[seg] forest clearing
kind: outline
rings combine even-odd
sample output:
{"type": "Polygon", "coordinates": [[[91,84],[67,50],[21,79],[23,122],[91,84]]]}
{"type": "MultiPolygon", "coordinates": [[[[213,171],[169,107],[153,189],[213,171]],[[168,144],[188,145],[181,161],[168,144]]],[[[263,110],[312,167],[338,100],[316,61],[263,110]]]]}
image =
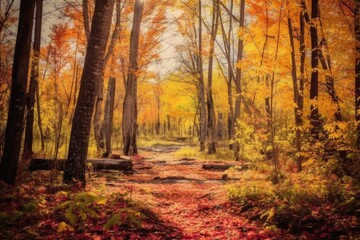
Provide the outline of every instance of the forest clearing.
{"type": "Polygon", "coordinates": [[[331,239],[360,239],[360,1],[356,0],[112,0],[1,0],[0,8],[0,239],[92,239],[331,239]]]}

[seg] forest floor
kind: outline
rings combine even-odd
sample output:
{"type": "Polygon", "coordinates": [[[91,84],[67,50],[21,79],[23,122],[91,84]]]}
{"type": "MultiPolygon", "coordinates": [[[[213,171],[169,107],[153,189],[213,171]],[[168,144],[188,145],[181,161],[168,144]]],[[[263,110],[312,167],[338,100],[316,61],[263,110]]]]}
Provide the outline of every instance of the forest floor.
{"type": "MultiPolygon", "coordinates": [[[[135,174],[123,176],[121,181],[116,180],[108,181],[107,185],[113,191],[127,192],[130,190],[132,200],[142,202],[167,224],[179,230],[182,239],[283,239],[287,236],[278,231],[275,231],[265,228],[262,224],[250,221],[235,212],[238,212],[230,206],[224,186],[226,182],[223,171],[210,171],[201,169],[203,164],[208,164],[221,165],[223,162],[198,160],[190,158],[179,158],[175,156],[175,152],[182,148],[182,144],[176,145],[156,145],[151,147],[139,149],[141,156],[137,156],[133,161],[134,165],[135,174]]],[[[177,235],[173,236],[162,236],[166,239],[170,239],[177,235]]]]}
{"type": "MultiPolygon", "coordinates": [[[[284,185],[286,191],[298,189],[295,195],[291,193],[290,197],[300,196],[300,202],[292,203],[285,199],[275,198],[273,193],[267,195],[274,186],[266,178],[266,174],[256,171],[241,169],[242,164],[221,160],[201,160],[178,154],[190,145],[181,142],[163,142],[140,148],[139,154],[133,157],[134,173],[126,176],[118,171],[104,171],[88,172],[87,189],[83,190],[55,184],[49,187],[49,175],[53,176],[51,181],[56,182],[56,176],[61,183],[61,175],[50,171],[38,171],[32,174],[28,183],[22,184],[15,188],[3,185],[0,186],[0,239],[91,239],[95,240],[108,239],[257,239],[356,239],[358,222],[356,215],[345,212],[343,207],[339,208],[330,202],[303,199],[305,195],[295,181],[291,187],[284,185]],[[241,204],[229,200],[230,190],[237,192],[243,185],[248,198],[241,204]],[[203,164],[218,166],[230,163],[238,168],[234,171],[230,170],[203,170],[203,164]],[[276,227],[279,220],[283,227],[276,227]],[[286,209],[282,216],[281,209],[286,209]]],[[[357,210],[355,197],[347,206],[357,210]]],[[[317,195],[318,189],[314,188],[313,192],[317,195]]],[[[302,184],[309,184],[303,178],[302,184]]],[[[314,184],[314,177],[309,180],[314,184]]],[[[114,154],[121,154],[118,150],[114,154]]]]}

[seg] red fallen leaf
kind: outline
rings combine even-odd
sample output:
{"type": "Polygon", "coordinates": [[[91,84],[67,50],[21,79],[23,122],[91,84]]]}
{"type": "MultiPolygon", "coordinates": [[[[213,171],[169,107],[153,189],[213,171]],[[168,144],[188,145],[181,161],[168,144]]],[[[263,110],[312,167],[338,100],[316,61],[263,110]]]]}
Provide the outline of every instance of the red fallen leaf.
{"type": "Polygon", "coordinates": [[[258,235],[255,231],[250,231],[248,232],[246,237],[249,239],[256,239],[258,235]]]}
{"type": "Polygon", "coordinates": [[[182,239],[193,239],[196,237],[192,234],[184,234],[182,239]]]}
{"type": "Polygon", "coordinates": [[[321,239],[327,238],[329,235],[329,233],[322,233],[320,236],[321,239]]]}
{"type": "Polygon", "coordinates": [[[132,160],[136,161],[144,159],[144,157],[138,154],[134,154],[132,157],[132,160]]]}

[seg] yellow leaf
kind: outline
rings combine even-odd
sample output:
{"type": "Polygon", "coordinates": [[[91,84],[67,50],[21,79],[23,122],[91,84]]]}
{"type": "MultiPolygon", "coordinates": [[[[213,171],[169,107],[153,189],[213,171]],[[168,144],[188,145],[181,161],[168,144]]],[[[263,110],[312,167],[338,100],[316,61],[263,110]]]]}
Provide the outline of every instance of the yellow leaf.
{"type": "Polygon", "coordinates": [[[61,233],[62,232],[67,229],[68,225],[64,222],[61,222],[58,226],[57,232],[61,233]]]}

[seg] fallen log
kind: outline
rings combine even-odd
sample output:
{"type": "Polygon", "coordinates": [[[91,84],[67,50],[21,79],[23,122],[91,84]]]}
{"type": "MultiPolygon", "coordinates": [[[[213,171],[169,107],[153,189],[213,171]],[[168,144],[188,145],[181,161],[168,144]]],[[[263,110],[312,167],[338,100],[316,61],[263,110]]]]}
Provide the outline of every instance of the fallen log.
{"type": "Polygon", "coordinates": [[[230,168],[235,166],[236,165],[224,164],[214,164],[208,163],[206,164],[202,164],[202,169],[206,170],[217,171],[224,171],[230,168]]]}
{"type": "MultiPolygon", "coordinates": [[[[86,160],[87,168],[93,170],[101,170],[105,169],[114,170],[119,170],[124,172],[125,173],[132,173],[133,171],[133,165],[131,160],[123,159],[106,159],[102,158],[104,159],[88,159],[86,160]]],[[[53,159],[39,158],[32,158],[30,164],[29,169],[30,171],[43,170],[49,170],[53,169],[64,170],[66,159],[59,159],[55,161],[53,159]]]]}

